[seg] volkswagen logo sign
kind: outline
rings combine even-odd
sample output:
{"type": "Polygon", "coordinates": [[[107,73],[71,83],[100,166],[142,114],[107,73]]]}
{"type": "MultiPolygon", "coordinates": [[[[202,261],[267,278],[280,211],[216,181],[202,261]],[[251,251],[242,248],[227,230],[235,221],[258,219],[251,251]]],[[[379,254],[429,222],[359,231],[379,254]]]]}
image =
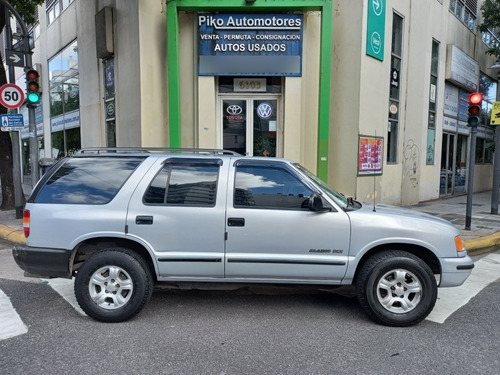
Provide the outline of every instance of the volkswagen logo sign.
{"type": "Polygon", "coordinates": [[[273,113],[273,110],[272,106],[268,103],[266,102],[262,102],[257,108],[257,115],[262,119],[267,119],[271,117],[273,113]]]}
{"type": "Polygon", "coordinates": [[[227,113],[231,115],[237,115],[241,114],[243,110],[241,106],[237,105],[229,105],[226,110],[227,113]]]}

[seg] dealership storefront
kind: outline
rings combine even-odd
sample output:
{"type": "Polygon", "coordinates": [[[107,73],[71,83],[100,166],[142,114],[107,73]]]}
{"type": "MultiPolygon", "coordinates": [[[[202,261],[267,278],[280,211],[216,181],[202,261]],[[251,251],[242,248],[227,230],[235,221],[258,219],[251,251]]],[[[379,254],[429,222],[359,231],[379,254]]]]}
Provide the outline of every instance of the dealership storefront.
{"type": "Polygon", "coordinates": [[[229,1],[215,3],[208,1],[180,1],[169,2],[167,6],[167,54],[169,73],[169,134],[171,147],[191,145],[198,147],[231,149],[245,155],[286,157],[299,161],[326,180],[328,173],[328,156],[330,80],[331,16],[324,18],[323,13],[330,15],[331,1],[309,1],[306,8],[295,1],[269,2],[257,6],[251,2],[229,1]]]}

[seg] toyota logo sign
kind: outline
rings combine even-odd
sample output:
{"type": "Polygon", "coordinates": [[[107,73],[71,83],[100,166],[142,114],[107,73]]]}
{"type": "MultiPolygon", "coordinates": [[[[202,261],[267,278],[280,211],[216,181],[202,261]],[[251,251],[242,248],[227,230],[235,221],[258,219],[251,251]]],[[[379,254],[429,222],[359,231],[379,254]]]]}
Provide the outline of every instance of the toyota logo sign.
{"type": "Polygon", "coordinates": [[[243,110],[241,106],[237,105],[231,105],[227,107],[226,112],[231,115],[237,115],[241,114],[243,110]]]}

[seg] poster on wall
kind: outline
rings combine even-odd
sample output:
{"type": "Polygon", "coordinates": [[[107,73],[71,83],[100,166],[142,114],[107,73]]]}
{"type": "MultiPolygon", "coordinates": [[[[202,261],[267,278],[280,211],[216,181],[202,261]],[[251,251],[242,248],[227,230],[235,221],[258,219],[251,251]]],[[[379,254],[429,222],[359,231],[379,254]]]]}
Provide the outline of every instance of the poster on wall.
{"type": "Polygon", "coordinates": [[[382,175],[383,155],[383,139],[382,137],[359,135],[358,162],[358,176],[363,176],[382,175]]]}

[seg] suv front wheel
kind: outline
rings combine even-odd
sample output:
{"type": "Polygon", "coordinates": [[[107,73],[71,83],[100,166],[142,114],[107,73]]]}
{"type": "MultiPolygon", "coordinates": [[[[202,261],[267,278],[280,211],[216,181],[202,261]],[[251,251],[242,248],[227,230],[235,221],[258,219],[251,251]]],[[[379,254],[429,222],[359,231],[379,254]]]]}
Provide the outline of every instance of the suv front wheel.
{"type": "Polygon", "coordinates": [[[121,322],[129,319],[136,315],[144,306],[152,294],[153,284],[151,273],[143,259],[127,249],[119,248],[112,248],[94,254],[86,260],[77,272],[75,283],[75,295],[80,306],[87,315],[102,322],[121,322]]]}
{"type": "Polygon", "coordinates": [[[416,324],[426,318],[434,307],[437,297],[437,285],[436,280],[429,266],[419,258],[409,253],[402,251],[392,250],[394,251],[386,251],[376,254],[367,260],[362,267],[357,279],[356,286],[359,303],[368,315],[376,322],[391,326],[408,326],[416,324]]]}

